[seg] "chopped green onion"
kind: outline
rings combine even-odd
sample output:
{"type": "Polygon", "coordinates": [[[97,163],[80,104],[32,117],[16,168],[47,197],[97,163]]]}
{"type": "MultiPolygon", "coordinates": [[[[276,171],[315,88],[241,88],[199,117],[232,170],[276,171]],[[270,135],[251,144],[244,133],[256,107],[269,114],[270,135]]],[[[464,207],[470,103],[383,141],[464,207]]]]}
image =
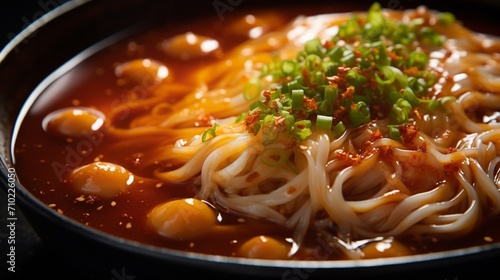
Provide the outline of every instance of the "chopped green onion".
{"type": "Polygon", "coordinates": [[[244,112],[245,113],[241,113],[235,120],[235,123],[238,123],[244,120],[248,115],[248,113],[244,112]]]}
{"type": "Polygon", "coordinates": [[[391,69],[393,72],[397,81],[398,81],[399,85],[401,88],[405,88],[406,87],[408,82],[407,77],[400,69],[395,67],[391,66],[391,69]]]}
{"type": "Polygon", "coordinates": [[[410,103],[410,102],[403,98],[402,98],[398,100],[395,105],[396,105],[404,110],[408,113],[412,110],[413,106],[410,103]]]}
{"type": "Polygon", "coordinates": [[[295,89],[297,90],[292,90],[292,109],[300,109],[304,107],[304,100],[303,102],[304,96],[304,90],[300,89],[295,89]]]}
{"type": "Polygon", "coordinates": [[[402,90],[402,98],[407,101],[410,105],[410,106],[415,107],[419,104],[419,100],[418,99],[413,92],[411,88],[408,87],[402,90]]]}
{"type": "Polygon", "coordinates": [[[409,61],[409,67],[416,67],[420,70],[424,69],[427,65],[429,61],[429,58],[427,54],[421,51],[415,51],[410,53],[409,61]]]}
{"type": "Polygon", "coordinates": [[[294,76],[298,68],[298,66],[296,62],[291,60],[284,60],[281,66],[281,70],[284,76],[294,76]]]}
{"type": "Polygon", "coordinates": [[[370,113],[369,108],[365,102],[361,101],[360,101],[356,103],[353,103],[349,112],[350,122],[351,120],[352,125],[357,126],[364,124],[370,121],[370,113]]]}
{"type": "Polygon", "coordinates": [[[250,110],[252,110],[252,111],[256,109],[265,109],[268,107],[260,100],[258,100],[254,102],[250,105],[250,110]]]}
{"type": "Polygon", "coordinates": [[[334,126],[332,130],[334,137],[338,138],[339,137],[346,131],[346,128],[343,122],[339,122],[334,126]]]}
{"type": "Polygon", "coordinates": [[[429,47],[441,46],[446,38],[438,32],[455,21],[453,14],[443,13],[438,16],[437,22],[440,26],[429,24],[428,19],[417,14],[409,20],[396,20],[390,17],[386,17],[380,4],[374,2],[364,18],[356,13],[339,26],[338,32],[324,44],[324,38],[314,38],[306,42],[293,59],[276,59],[262,66],[260,76],[251,80],[243,90],[245,98],[253,101],[248,114],[253,116],[249,131],[253,131],[255,135],[262,133],[263,144],[269,144],[278,139],[281,134],[294,139],[290,143],[298,143],[305,140],[312,134],[310,122],[315,122],[315,130],[332,130],[332,137],[339,137],[346,131],[346,127],[354,127],[368,123],[373,119],[388,118],[390,138],[398,139],[398,126],[408,121],[414,109],[423,104],[430,110],[443,110],[445,102],[452,101],[452,96],[439,99],[434,98],[432,89],[440,76],[429,69],[429,47]],[[262,92],[260,81],[264,78],[273,84],[262,92]]]}
{"type": "Polygon", "coordinates": [[[332,116],[318,115],[317,114],[316,124],[316,128],[323,130],[331,130],[333,121],[333,117],[332,116]]]}
{"type": "Polygon", "coordinates": [[[369,51],[368,53],[367,51],[367,56],[373,56],[373,59],[376,64],[381,66],[384,65],[390,65],[391,61],[387,53],[386,46],[382,41],[375,41],[368,45],[369,51]]]}
{"type": "Polygon", "coordinates": [[[409,102],[402,98],[401,98],[394,104],[393,104],[390,116],[390,118],[393,122],[397,124],[401,124],[407,121],[408,119],[409,114],[412,108],[411,104],[409,102]]]}
{"type": "Polygon", "coordinates": [[[407,78],[403,72],[399,69],[393,66],[385,65],[383,65],[379,67],[380,73],[381,73],[383,77],[381,77],[377,74],[375,74],[375,78],[378,84],[381,85],[390,85],[392,84],[396,81],[398,81],[400,87],[402,88],[406,87],[408,82],[407,78]]]}
{"type": "Polygon", "coordinates": [[[338,92],[338,88],[333,86],[327,86],[325,87],[324,96],[324,100],[329,103],[334,103],[337,99],[338,92]]]}
{"type": "Polygon", "coordinates": [[[452,96],[447,96],[445,97],[444,97],[439,100],[441,104],[442,105],[443,105],[448,102],[454,102],[456,101],[456,97],[452,96]]]}
{"type": "Polygon", "coordinates": [[[340,60],[340,63],[344,65],[350,65],[355,61],[356,57],[354,53],[350,52],[349,52],[345,54],[344,55],[340,60]]]}
{"type": "Polygon", "coordinates": [[[216,130],[218,126],[218,125],[216,122],[212,127],[206,130],[202,135],[202,142],[205,142],[212,138],[216,137],[216,130]]]}
{"type": "Polygon", "coordinates": [[[420,34],[419,34],[422,38],[422,42],[425,44],[433,46],[437,46],[442,45],[443,41],[443,39],[433,28],[429,27],[424,27],[420,30],[420,34]]]}
{"type": "Polygon", "coordinates": [[[319,103],[318,112],[316,113],[326,115],[330,115],[334,112],[333,111],[338,95],[338,88],[330,85],[326,86],[325,85],[324,92],[323,101],[319,103]]]}
{"type": "Polygon", "coordinates": [[[297,80],[292,80],[294,81],[291,81],[286,84],[287,86],[288,92],[290,92],[295,89],[301,89],[301,87],[297,80]]]}
{"type": "Polygon", "coordinates": [[[322,85],[323,85],[327,83],[323,72],[321,71],[316,71],[314,74],[314,78],[311,82],[312,85],[317,85],[315,86],[322,85]]]}
{"type": "Polygon", "coordinates": [[[384,15],[382,14],[382,10],[381,6],[378,2],[374,2],[376,3],[372,4],[368,11],[367,17],[367,21],[364,27],[365,27],[365,32],[367,32],[367,36],[372,37],[373,37],[377,36],[383,32],[385,21],[384,15]]]}
{"type": "Polygon", "coordinates": [[[270,96],[270,100],[272,100],[279,99],[281,96],[281,92],[278,90],[274,91],[273,91],[270,96]]]}
{"type": "Polygon", "coordinates": [[[443,26],[448,26],[454,23],[456,19],[455,18],[454,14],[449,12],[442,12],[444,13],[440,13],[437,21],[438,23],[439,24],[443,26]]]}
{"type": "Polygon", "coordinates": [[[389,103],[393,104],[397,102],[401,97],[402,96],[400,92],[397,91],[396,87],[392,86],[386,86],[385,85],[383,93],[384,92],[387,94],[389,103]]]}
{"type": "Polygon", "coordinates": [[[311,125],[311,121],[307,120],[300,120],[302,121],[298,121],[294,124],[294,128],[295,134],[300,142],[307,139],[312,133],[311,128],[310,130],[311,125]]]}
{"type": "Polygon", "coordinates": [[[336,46],[328,51],[327,54],[331,61],[338,63],[342,57],[344,52],[342,47],[341,47],[337,45],[336,46]]]}
{"type": "Polygon", "coordinates": [[[274,142],[277,138],[278,134],[275,125],[275,117],[272,115],[266,115],[263,120],[262,125],[263,142],[264,144],[268,144],[274,142]]]}
{"type": "Polygon", "coordinates": [[[358,20],[358,16],[355,15],[351,17],[344,24],[340,25],[339,30],[339,36],[343,38],[353,38],[357,35],[361,33],[360,32],[362,28],[359,24],[358,20]]]}
{"type": "Polygon", "coordinates": [[[322,53],[322,46],[321,42],[319,38],[314,38],[316,39],[312,39],[306,42],[304,48],[305,52],[309,55],[310,54],[321,55],[322,53]]]}
{"type": "Polygon", "coordinates": [[[304,69],[310,73],[313,73],[318,70],[320,71],[324,70],[322,68],[322,61],[323,61],[321,57],[315,54],[310,54],[305,58],[304,63],[304,69]]]}
{"type": "Polygon", "coordinates": [[[390,138],[397,141],[401,141],[401,137],[399,129],[394,125],[389,125],[387,126],[389,129],[389,138],[390,138]]]}
{"type": "Polygon", "coordinates": [[[376,74],[375,73],[375,78],[379,86],[380,85],[390,85],[395,81],[396,77],[390,66],[388,66],[384,65],[384,66],[379,67],[380,73],[382,74],[382,78],[380,75],[376,74]]]}
{"type": "Polygon", "coordinates": [[[439,107],[440,103],[436,100],[433,99],[429,101],[426,107],[427,110],[431,111],[431,112],[435,110],[439,107]]]}
{"type": "Polygon", "coordinates": [[[360,74],[359,75],[358,69],[354,68],[352,68],[347,72],[346,77],[346,78],[348,82],[356,87],[361,86],[367,82],[367,78],[360,74]]]}
{"type": "Polygon", "coordinates": [[[256,135],[257,135],[262,126],[260,122],[258,122],[254,124],[253,129],[253,134],[256,135]]]}
{"type": "Polygon", "coordinates": [[[287,111],[281,111],[281,115],[284,116],[285,120],[285,127],[287,131],[291,131],[292,129],[293,123],[294,125],[295,119],[293,115],[292,115],[287,111]]]}
{"type": "Polygon", "coordinates": [[[243,91],[244,98],[249,101],[253,100],[259,97],[261,93],[261,86],[260,82],[257,78],[253,78],[248,82],[243,91]]]}

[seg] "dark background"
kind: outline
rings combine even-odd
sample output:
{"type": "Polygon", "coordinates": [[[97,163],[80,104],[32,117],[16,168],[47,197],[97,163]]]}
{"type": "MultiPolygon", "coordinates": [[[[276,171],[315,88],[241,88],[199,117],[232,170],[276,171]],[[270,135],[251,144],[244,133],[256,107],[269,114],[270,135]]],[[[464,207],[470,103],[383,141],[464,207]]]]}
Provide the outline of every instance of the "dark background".
{"type": "Polygon", "coordinates": [[[67,0],[12,0],[8,1],[2,1],[0,8],[0,45],[2,49],[12,38],[39,18],[51,10],[67,2],[67,0]]]}
{"type": "MultiPolygon", "coordinates": [[[[69,0],[10,0],[4,1],[0,4],[0,50],[17,34],[27,27],[33,22],[51,10],[67,2],[69,0]]],[[[500,0],[476,0],[472,1],[462,0],[378,0],[384,8],[399,8],[397,7],[411,8],[422,4],[431,3],[435,6],[444,9],[448,7],[455,7],[461,3],[467,3],[456,17],[462,19],[467,26],[476,27],[478,24],[474,17],[490,17],[494,14],[498,15],[500,10],[500,0]],[[484,7],[488,7],[492,9],[485,10],[484,7]]],[[[500,28],[500,20],[499,25],[490,27],[498,31],[500,28]]],[[[349,2],[357,2],[354,0],[349,0],[349,2]]],[[[212,0],[199,0],[202,1],[214,1],[212,0]]],[[[242,0],[246,2],[252,0],[242,0]]]]}
{"type": "MultiPolygon", "coordinates": [[[[7,230],[3,225],[5,225],[7,211],[4,211],[4,204],[7,200],[6,195],[2,188],[0,192],[0,199],[2,207],[2,211],[0,211],[0,219],[2,222],[2,228],[0,228],[0,248],[2,248],[0,258],[0,279],[4,280],[17,279],[79,279],[79,274],[73,271],[69,271],[66,267],[59,265],[58,257],[47,247],[43,244],[38,236],[24,218],[21,212],[17,208],[16,215],[18,219],[16,222],[16,273],[7,272],[5,257],[6,253],[3,249],[5,245],[7,230]]],[[[2,1],[0,8],[0,49],[3,49],[10,40],[24,29],[51,10],[65,3],[68,0],[12,0],[8,1],[2,1]]]]}
{"type": "MultiPolygon", "coordinates": [[[[21,212],[17,210],[16,215],[18,219],[16,226],[16,273],[6,273],[5,264],[5,252],[1,251],[0,262],[0,280],[11,279],[84,279],[81,273],[60,265],[57,255],[48,247],[43,244],[40,239],[23,217],[21,212]]],[[[4,0],[0,6],[0,49],[4,47],[13,37],[49,11],[63,4],[67,0],[4,0]]],[[[439,279],[444,280],[487,279],[498,279],[498,271],[491,271],[493,266],[485,263],[472,265],[466,274],[450,274],[439,279]]],[[[491,13],[495,11],[482,11],[471,5],[469,9],[463,11],[464,15],[475,14],[480,17],[483,12],[491,13]]],[[[5,248],[6,228],[2,227],[0,231],[0,248],[5,248]]],[[[464,19],[464,23],[469,26],[474,26],[475,22],[471,17],[463,17],[459,14],[457,17],[464,19]]],[[[0,193],[0,200],[3,204],[7,199],[3,189],[0,193]]],[[[455,1],[444,0],[442,6],[455,5],[455,1]]],[[[5,222],[7,212],[2,210],[0,214],[0,220],[5,222]]],[[[498,26],[491,26],[492,29],[500,30],[500,20],[498,26]]],[[[498,7],[500,7],[500,2],[491,1],[498,7]]],[[[486,0],[481,0],[474,3],[491,2],[486,0]]],[[[500,260],[491,260],[494,262],[500,264],[500,260]]],[[[111,273],[108,279],[115,278],[111,273]]],[[[418,3],[418,0],[413,0],[412,3],[418,3]]],[[[408,279],[416,279],[411,277],[404,277],[408,279]]]]}

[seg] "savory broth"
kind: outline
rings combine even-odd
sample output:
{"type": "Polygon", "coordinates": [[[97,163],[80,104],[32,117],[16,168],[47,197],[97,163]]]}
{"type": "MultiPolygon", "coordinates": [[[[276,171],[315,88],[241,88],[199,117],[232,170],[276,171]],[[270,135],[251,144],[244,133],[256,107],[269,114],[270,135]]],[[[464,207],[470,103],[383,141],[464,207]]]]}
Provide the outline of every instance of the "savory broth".
{"type": "MultiPolygon", "coordinates": [[[[144,170],[138,163],[141,155],[165,140],[152,137],[133,143],[126,143],[123,148],[116,149],[117,142],[110,135],[90,133],[88,138],[67,141],[47,134],[42,125],[42,120],[50,113],[62,108],[77,106],[95,108],[106,114],[116,105],[123,102],[134,88],[128,85],[121,85],[117,80],[114,67],[119,63],[146,57],[162,61],[166,56],[161,47],[162,42],[172,36],[186,32],[191,32],[217,38],[223,48],[231,48],[240,43],[245,38],[236,36],[224,37],[217,36],[218,30],[231,25],[227,20],[223,23],[217,18],[212,17],[208,19],[194,20],[173,28],[169,25],[142,32],[113,45],[89,58],[51,84],[31,107],[20,128],[14,150],[16,169],[22,183],[26,187],[43,202],[55,210],[84,224],[115,235],[153,245],[181,250],[226,255],[232,255],[236,250],[235,240],[254,236],[265,233],[287,237],[289,230],[263,222],[247,219],[243,222],[228,214],[223,215],[222,222],[229,224],[248,224],[243,231],[215,232],[209,238],[211,242],[171,241],[160,236],[149,227],[145,218],[153,207],[167,200],[194,196],[195,186],[190,182],[179,184],[164,183],[158,180],[146,180],[129,189],[124,193],[111,199],[102,199],[97,196],[83,195],[59,179],[60,174],[74,167],[92,163],[97,158],[117,163],[138,175],[147,178],[154,177],[151,170],[144,170]]],[[[188,76],[191,68],[213,62],[217,59],[211,56],[187,63],[180,59],[170,59],[167,64],[177,79],[188,76]]],[[[272,21],[283,22],[292,19],[295,13],[280,14],[281,19],[271,19],[272,15],[266,17],[272,21]]],[[[147,86],[135,88],[142,95],[147,86]]],[[[131,104],[131,113],[135,104],[131,104]]]]}
{"type": "MultiPolygon", "coordinates": [[[[183,163],[172,161],[166,165],[151,159],[165,146],[175,144],[179,137],[175,133],[153,130],[149,133],[133,135],[128,139],[115,130],[111,132],[106,128],[108,117],[116,128],[125,130],[131,126],[141,127],[142,116],[153,110],[171,110],[169,106],[158,108],[154,92],[163,86],[176,87],[169,96],[163,96],[161,101],[170,104],[180,103],[190,91],[196,69],[205,65],[217,63],[226,54],[247,40],[248,33],[242,31],[258,27],[265,33],[282,29],[300,13],[291,9],[276,13],[256,11],[251,18],[247,13],[234,13],[223,21],[216,17],[203,18],[180,25],[161,26],[133,35],[98,52],[80,63],[48,86],[32,105],[23,120],[14,145],[15,167],[22,184],[44,203],[58,212],[91,227],[121,237],[143,243],[179,250],[240,257],[241,244],[253,237],[268,236],[288,245],[294,237],[294,230],[286,226],[240,214],[231,209],[225,209],[208,200],[207,204],[216,209],[216,226],[201,238],[170,239],[158,233],[147,218],[155,207],[169,200],[195,197],[200,190],[198,176],[179,183],[166,182],[155,175],[158,170],[172,170],[183,163]],[[103,177],[100,182],[114,186],[123,185],[118,191],[100,192],[82,191],[74,186],[76,181],[81,180],[85,186],[85,180],[73,176],[71,180],[66,176],[75,169],[96,162],[112,163],[124,168],[122,180],[114,172],[116,179],[103,177]],[[103,114],[104,123],[99,123],[99,114],[70,123],[63,132],[58,122],[47,122],[46,116],[63,108],[92,108],[103,114]],[[190,50],[185,46],[168,48],[176,42],[170,38],[192,39],[210,43],[212,38],[219,43],[208,51],[190,50]],[[148,73],[134,72],[134,66],[125,63],[141,61],[143,68],[148,58],[148,73]],[[89,121],[104,128],[93,131],[86,130],[89,121]],[[166,65],[168,72],[161,74],[162,65],[166,65]],[[151,80],[151,73],[162,81],[151,80]],[[174,37],[181,34],[187,37],[174,37]],[[142,101],[152,99],[151,103],[142,101]]],[[[365,248],[365,257],[385,257],[432,252],[485,244],[500,241],[500,218],[484,216],[487,220],[467,235],[459,237],[410,234],[387,238],[362,238],[368,244],[385,241],[392,250],[377,250],[372,254],[365,248]]],[[[304,239],[300,248],[291,259],[342,259],[349,258],[341,251],[324,244],[329,243],[312,230],[304,239]]],[[[201,133],[212,127],[210,116],[200,115],[192,127],[201,133]]],[[[306,11],[309,16],[327,11],[317,8],[306,11]]],[[[215,80],[205,85],[209,88],[219,82],[215,80]]],[[[281,250],[278,245],[272,249],[281,250]]],[[[279,254],[274,258],[284,258],[279,254]]],[[[105,166],[109,169],[117,166],[105,166]]]]}

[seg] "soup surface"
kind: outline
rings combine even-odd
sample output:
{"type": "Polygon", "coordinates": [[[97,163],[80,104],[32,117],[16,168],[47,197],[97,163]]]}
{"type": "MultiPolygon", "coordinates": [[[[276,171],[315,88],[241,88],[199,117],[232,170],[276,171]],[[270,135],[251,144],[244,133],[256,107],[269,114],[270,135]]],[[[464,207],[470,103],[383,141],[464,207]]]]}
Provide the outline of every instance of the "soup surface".
{"type": "Polygon", "coordinates": [[[117,236],[147,244],[180,250],[230,256],[283,259],[346,259],[388,257],[426,253],[498,242],[500,238],[498,167],[500,136],[497,125],[500,90],[497,86],[500,43],[492,39],[489,46],[446,13],[435,13],[424,9],[405,11],[379,11],[375,5],[367,12],[317,15],[336,11],[332,7],[267,11],[235,11],[222,20],[215,16],[146,30],[113,44],[85,59],[50,84],[31,106],[23,119],[14,144],[15,167],[22,184],[49,207],[88,226],[117,236]],[[363,35],[380,20],[407,38],[419,37],[407,45],[400,37],[362,43],[363,35]],[[329,90],[335,91],[334,104],[344,104],[346,95],[353,94],[350,102],[330,111],[318,104],[328,99],[329,90]],[[298,74],[300,82],[312,77],[304,93],[291,94],[291,83],[298,74]],[[419,82],[424,88],[417,99],[400,98],[409,87],[415,93],[419,82]],[[267,118],[261,114],[287,102],[293,105],[267,118]],[[329,114],[293,111],[296,106],[307,109],[326,110],[329,114]],[[323,60],[319,76],[308,67],[315,68],[316,56],[323,60]],[[406,111],[404,120],[392,119],[393,110],[406,111]],[[381,66],[376,58],[382,52],[386,53],[389,63],[381,66]],[[362,104],[369,107],[369,118],[363,121],[362,104]],[[340,47],[339,62],[332,63],[336,46],[340,47]],[[321,87],[321,94],[309,96],[307,90],[321,87]],[[280,130],[278,121],[286,122],[294,117],[291,124],[280,130]],[[317,115],[326,116],[327,133],[322,131],[324,124],[317,115]],[[425,40],[443,40],[427,48],[425,40]],[[395,29],[391,22],[406,22],[395,29]],[[399,211],[409,218],[389,214],[399,211]],[[341,187],[339,193],[333,194],[336,185],[341,187]],[[315,53],[318,48],[327,58],[315,53]],[[432,102],[437,108],[425,107],[432,102]]]}

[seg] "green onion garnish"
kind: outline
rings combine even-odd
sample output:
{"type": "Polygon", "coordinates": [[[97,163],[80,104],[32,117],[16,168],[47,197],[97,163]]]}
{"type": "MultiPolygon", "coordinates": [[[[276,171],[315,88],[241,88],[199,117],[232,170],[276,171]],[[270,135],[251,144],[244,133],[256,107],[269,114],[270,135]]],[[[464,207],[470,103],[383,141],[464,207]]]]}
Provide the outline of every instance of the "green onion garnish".
{"type": "Polygon", "coordinates": [[[318,115],[317,114],[316,124],[316,128],[319,129],[331,131],[333,121],[333,117],[332,116],[318,115]]]}
{"type": "Polygon", "coordinates": [[[261,92],[261,85],[259,79],[255,78],[253,78],[248,82],[243,91],[243,92],[245,99],[250,101],[253,100],[257,99],[260,96],[261,92]]]}
{"type": "Polygon", "coordinates": [[[346,130],[345,126],[344,126],[343,122],[339,122],[334,126],[332,130],[334,137],[340,137],[346,130]]]}
{"type": "MultiPolygon", "coordinates": [[[[330,137],[339,137],[349,128],[366,124],[373,120],[387,118],[391,125],[402,125],[411,120],[417,106],[426,105],[428,110],[435,110],[451,99],[446,97],[438,100],[430,91],[439,78],[429,68],[429,47],[441,46],[445,39],[434,27],[429,19],[416,17],[406,21],[400,21],[385,17],[380,4],[375,2],[364,16],[356,13],[339,26],[338,33],[328,40],[315,38],[305,42],[303,50],[299,51],[294,59],[276,60],[263,66],[260,77],[249,82],[243,93],[248,100],[256,99],[250,107],[248,116],[253,115],[253,123],[247,124],[250,132],[256,134],[261,132],[264,144],[268,144],[277,140],[280,134],[285,134],[296,143],[306,140],[312,133],[311,122],[315,122],[315,129],[322,131],[331,131],[330,137]],[[256,91],[260,89],[259,79],[267,79],[273,81],[273,87],[263,90],[260,98],[255,97],[256,91]]],[[[452,14],[443,13],[439,15],[437,22],[441,27],[452,24],[455,19],[452,14]]],[[[389,127],[389,133],[393,138],[397,138],[397,127],[389,127]]]]}
{"type": "Polygon", "coordinates": [[[398,127],[394,125],[390,125],[388,126],[389,132],[389,138],[390,138],[397,141],[401,141],[401,137],[400,132],[398,127]]]}
{"type": "Polygon", "coordinates": [[[218,125],[216,122],[212,127],[206,130],[202,135],[202,142],[205,142],[215,137],[216,137],[216,130],[218,126],[218,125]]]}

